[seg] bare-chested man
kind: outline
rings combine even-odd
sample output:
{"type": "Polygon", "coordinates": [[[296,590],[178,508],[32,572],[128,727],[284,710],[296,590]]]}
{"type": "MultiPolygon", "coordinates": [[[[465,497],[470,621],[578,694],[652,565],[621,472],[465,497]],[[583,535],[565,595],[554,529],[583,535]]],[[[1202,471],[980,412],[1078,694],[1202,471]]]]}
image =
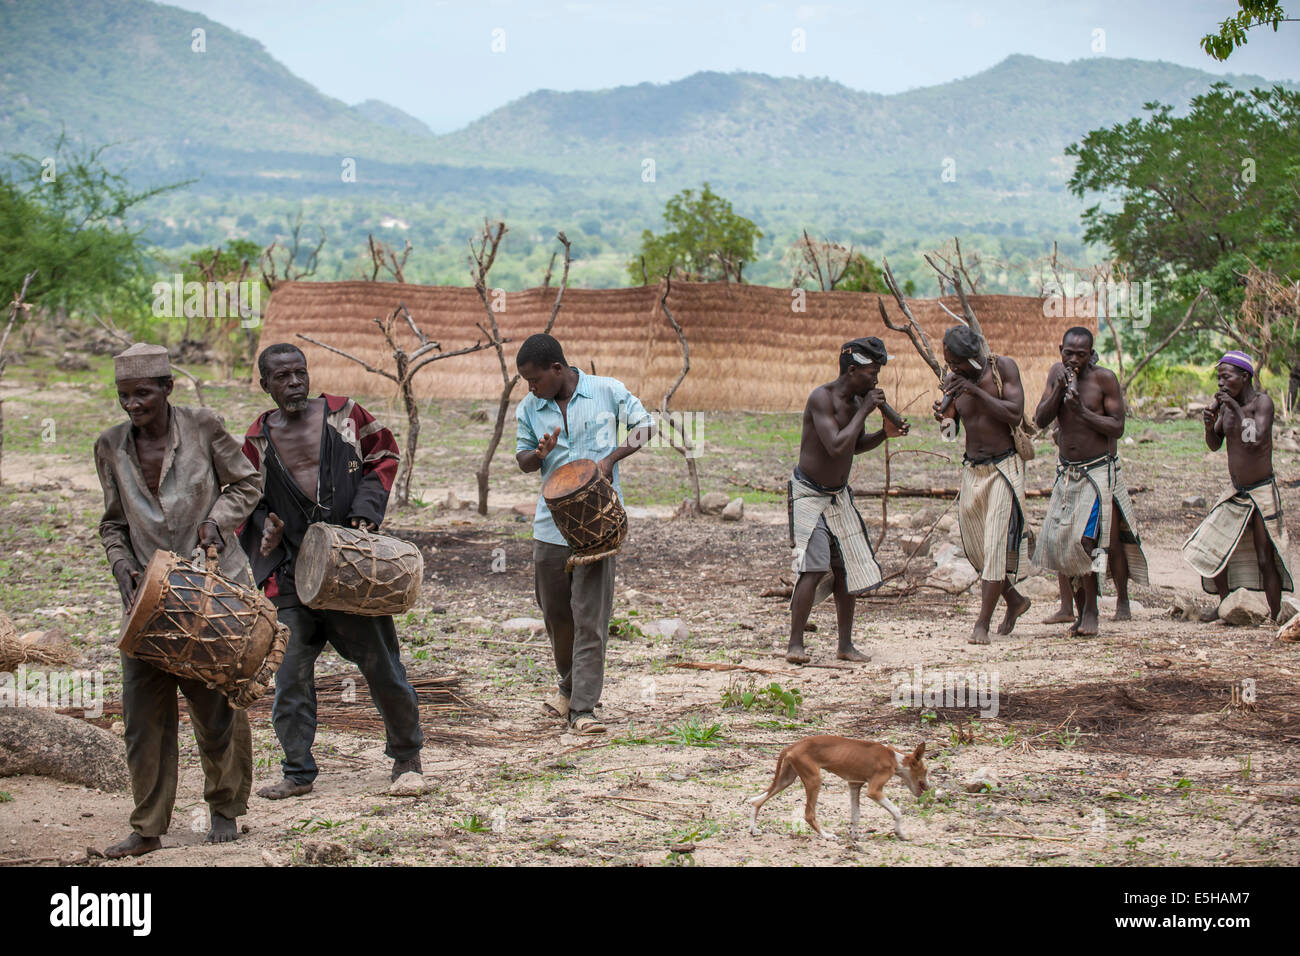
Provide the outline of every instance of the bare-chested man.
{"type": "Polygon", "coordinates": [[[1093,362],[1093,333],[1084,327],[1074,327],[1065,332],[1060,350],[1061,362],[1052,366],[1034,419],[1037,426],[1044,429],[1059,418],[1059,463],[1048,512],[1034,554],[1034,563],[1069,578],[1075,607],[1071,632],[1079,636],[1095,635],[1098,630],[1097,600],[1100,570],[1108,568],[1117,588],[1116,620],[1131,619],[1128,585],[1130,577],[1145,585],[1148,571],[1133,517],[1131,503],[1121,475],[1116,446],[1125,428],[1124,400],[1117,376],[1093,362]]]}
{"type": "MultiPolygon", "coordinates": [[[[1248,355],[1234,350],[1222,356],[1217,368],[1219,390],[1204,416],[1206,445],[1215,452],[1226,442],[1231,489],[1225,491],[1183,546],[1183,555],[1201,575],[1205,592],[1218,595],[1220,603],[1233,589],[1264,590],[1273,619],[1280,612],[1281,592],[1295,590],[1286,559],[1287,541],[1280,496],[1272,466],[1272,432],[1275,407],[1270,397],[1253,386],[1254,367],[1248,355]]],[[[1204,622],[1218,618],[1218,606],[1201,616],[1204,622]]]]}
{"type": "Polygon", "coordinates": [[[896,426],[886,418],[883,429],[870,434],[863,429],[866,415],[885,404],[885,396],[877,384],[878,373],[888,359],[883,341],[873,336],[846,343],[840,351],[839,378],[812,391],[804,411],[799,463],[789,484],[789,518],[795,570],[798,575],[791,599],[791,631],[786,660],[797,665],[810,661],[803,644],[803,635],[812,606],[834,594],[838,628],[838,659],[868,662],[869,656],[858,651],[851,642],[856,595],[878,588],[882,575],[871,548],[864,522],[855,507],[849,481],[854,455],[876,448],[887,438],[908,434],[908,423],[896,426]]]}
{"type": "Polygon", "coordinates": [[[959,504],[959,524],[965,555],[981,577],[981,609],[967,643],[988,645],[991,618],[1000,596],[1008,607],[997,633],[1008,635],[1031,602],[1013,586],[1023,576],[1028,562],[1024,496],[1024,461],[1017,455],[1011,429],[1022,420],[1024,399],[1018,366],[1010,358],[990,356],[982,361],[979,336],[964,326],[954,326],[946,331],[942,346],[950,371],[943,381],[944,399],[934,404],[935,418],[940,422],[945,435],[954,437],[964,423],[966,439],[959,504]]]}

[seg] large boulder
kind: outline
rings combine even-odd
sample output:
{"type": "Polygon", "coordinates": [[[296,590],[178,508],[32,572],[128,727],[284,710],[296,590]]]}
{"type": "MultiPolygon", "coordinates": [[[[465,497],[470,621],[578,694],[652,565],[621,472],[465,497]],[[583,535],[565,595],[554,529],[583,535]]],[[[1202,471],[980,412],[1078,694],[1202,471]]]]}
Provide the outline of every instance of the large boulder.
{"type": "Polygon", "coordinates": [[[59,714],[47,708],[0,706],[0,777],[27,774],[45,776],[106,791],[124,791],[130,787],[123,740],[83,720],[59,714]]]}
{"type": "Polygon", "coordinates": [[[945,543],[935,554],[936,565],[925,582],[953,594],[962,593],[977,581],[979,576],[966,558],[960,546],[952,543],[945,543]]]}

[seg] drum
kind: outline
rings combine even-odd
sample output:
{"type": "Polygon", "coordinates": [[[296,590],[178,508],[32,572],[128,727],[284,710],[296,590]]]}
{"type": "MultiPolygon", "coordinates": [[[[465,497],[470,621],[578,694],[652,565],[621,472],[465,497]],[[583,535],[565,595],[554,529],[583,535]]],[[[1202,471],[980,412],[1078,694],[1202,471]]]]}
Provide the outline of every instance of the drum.
{"type": "Polygon", "coordinates": [[[324,523],[314,523],[305,532],[295,565],[294,576],[299,599],[307,606],[315,609],[332,610],[367,616],[405,614],[418,600],[423,574],[423,559],[420,550],[411,543],[386,535],[324,523]]]}
{"type": "Polygon", "coordinates": [[[616,553],[626,537],[628,526],[626,514],[610,481],[601,474],[595,462],[587,459],[579,459],[560,466],[547,479],[543,487],[543,497],[560,532],[569,543],[574,553],[565,565],[570,572],[575,566],[595,563],[616,553]]]}
{"type": "Polygon", "coordinates": [[[199,680],[225,694],[234,708],[245,708],[265,692],[282,662],[290,630],[278,622],[271,602],[260,592],[224,578],[218,573],[215,551],[209,553],[206,568],[202,568],[169,551],[158,550],[145,569],[121,631],[118,647],[125,653],[181,678],[199,680]]]}

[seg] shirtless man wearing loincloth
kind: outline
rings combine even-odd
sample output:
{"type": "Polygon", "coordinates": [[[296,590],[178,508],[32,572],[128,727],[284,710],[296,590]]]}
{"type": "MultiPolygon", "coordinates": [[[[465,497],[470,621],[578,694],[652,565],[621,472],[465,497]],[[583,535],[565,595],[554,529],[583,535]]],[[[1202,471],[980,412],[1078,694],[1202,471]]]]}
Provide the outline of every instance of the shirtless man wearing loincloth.
{"type": "Polygon", "coordinates": [[[967,643],[988,645],[991,618],[1000,596],[1008,607],[997,633],[1010,635],[1018,619],[1032,603],[1015,589],[1015,582],[1023,577],[1028,560],[1024,497],[1024,461],[1017,455],[1011,429],[1022,420],[1024,396],[1018,366],[1011,358],[990,356],[981,360],[980,338],[966,326],[954,326],[946,331],[942,348],[950,370],[943,382],[944,399],[934,403],[934,414],[947,437],[965,423],[966,441],[959,498],[959,524],[964,552],[981,579],[981,609],[967,643]]]}
{"type": "Polygon", "coordinates": [[[839,639],[837,658],[863,662],[871,659],[851,644],[856,595],[878,588],[882,576],[848,484],[854,456],[877,447],[888,437],[902,437],[910,429],[905,421],[900,427],[886,419],[881,430],[869,433],[863,429],[866,415],[885,404],[885,397],[876,380],[888,357],[884,344],[878,337],[864,337],[843,345],[839,359],[840,377],[815,389],[808,398],[803,417],[799,463],[789,484],[789,523],[797,578],[791,598],[791,632],[785,660],[800,665],[810,660],[802,642],[811,607],[833,594],[835,599],[839,639]]]}
{"type": "MultiPolygon", "coordinates": [[[[1294,591],[1293,580],[1286,561],[1287,541],[1280,496],[1272,465],[1272,434],[1274,406],[1270,396],[1254,387],[1254,367],[1248,355],[1234,350],[1222,356],[1217,368],[1219,389],[1211,406],[1204,411],[1205,443],[1214,452],[1227,443],[1228,468],[1232,487],[1224,492],[1182,548],[1184,556],[1201,575],[1204,591],[1217,595],[1220,602],[1238,588],[1264,591],[1273,620],[1280,612],[1281,590],[1294,591]]],[[[1202,622],[1218,619],[1218,606],[1201,616],[1202,622]]]]}
{"type": "Polygon", "coordinates": [[[1081,636],[1096,635],[1098,628],[1097,600],[1100,568],[1108,568],[1117,590],[1116,621],[1131,619],[1128,589],[1130,575],[1140,583],[1147,583],[1146,563],[1132,516],[1132,507],[1120,473],[1117,445],[1125,426],[1124,401],[1117,376],[1093,362],[1093,334],[1087,328],[1075,327],[1066,332],[1060,347],[1061,361],[1052,366],[1035,417],[1035,425],[1044,429],[1059,419],[1059,462],[1048,510],[1034,555],[1034,563],[1068,578],[1075,603],[1071,633],[1081,636]]]}

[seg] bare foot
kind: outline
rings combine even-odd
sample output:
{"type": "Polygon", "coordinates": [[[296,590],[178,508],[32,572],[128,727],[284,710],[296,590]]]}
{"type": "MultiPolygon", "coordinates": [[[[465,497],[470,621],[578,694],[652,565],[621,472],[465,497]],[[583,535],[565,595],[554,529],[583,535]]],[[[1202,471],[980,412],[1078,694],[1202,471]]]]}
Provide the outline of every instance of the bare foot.
{"type": "Polygon", "coordinates": [[[1061,608],[1042,622],[1047,624],[1072,623],[1077,619],[1073,608],[1061,608]]]}
{"type": "Polygon", "coordinates": [[[1074,630],[1075,636],[1083,637],[1088,636],[1094,636],[1098,634],[1098,617],[1096,611],[1085,611],[1078,622],[1074,630]]]}
{"type": "Polygon", "coordinates": [[[211,844],[232,842],[236,840],[238,836],[236,822],[233,818],[228,818],[213,810],[211,816],[211,827],[206,838],[206,842],[211,844]]]}
{"type": "Polygon", "coordinates": [[[810,662],[810,657],[801,643],[792,643],[787,646],[786,661],[792,664],[805,664],[810,662]]]}
{"type": "Polygon", "coordinates": [[[1132,620],[1130,604],[1126,601],[1121,603],[1117,602],[1116,611],[1112,618],[1113,621],[1128,621],[1132,620]]]}
{"type": "Polygon", "coordinates": [[[968,644],[986,645],[991,643],[987,626],[982,626],[977,623],[968,639],[968,644]]]}
{"type": "Polygon", "coordinates": [[[117,859],[129,856],[138,856],[161,849],[161,840],[157,837],[143,837],[133,832],[130,836],[118,843],[111,846],[104,851],[105,858],[117,859]]]}
{"type": "Polygon", "coordinates": [[[272,800],[278,800],[310,793],[314,787],[311,783],[301,784],[296,783],[286,777],[277,784],[264,787],[258,790],[258,796],[272,800]]]}
{"type": "Polygon", "coordinates": [[[858,651],[851,643],[847,648],[842,648],[837,651],[837,659],[846,661],[861,662],[870,662],[871,656],[858,651]]]}
{"type": "Polygon", "coordinates": [[[1021,603],[1013,604],[1008,600],[1006,613],[998,629],[999,635],[1007,635],[1011,634],[1019,617],[1028,610],[1031,604],[1030,599],[1021,595],[1021,603]]]}

